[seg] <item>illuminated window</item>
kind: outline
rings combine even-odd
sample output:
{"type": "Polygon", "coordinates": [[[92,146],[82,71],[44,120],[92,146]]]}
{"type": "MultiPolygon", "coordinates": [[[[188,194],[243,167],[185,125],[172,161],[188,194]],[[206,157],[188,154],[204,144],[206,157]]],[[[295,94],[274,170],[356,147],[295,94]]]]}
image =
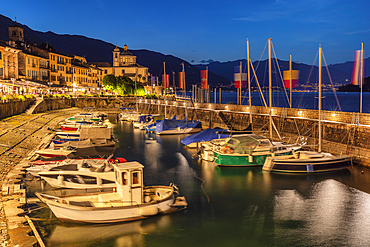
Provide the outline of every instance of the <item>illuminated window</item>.
{"type": "Polygon", "coordinates": [[[136,172],[134,174],[133,172],[133,177],[131,178],[133,178],[132,182],[133,186],[135,184],[139,184],[139,174],[140,173],[136,172]]]}

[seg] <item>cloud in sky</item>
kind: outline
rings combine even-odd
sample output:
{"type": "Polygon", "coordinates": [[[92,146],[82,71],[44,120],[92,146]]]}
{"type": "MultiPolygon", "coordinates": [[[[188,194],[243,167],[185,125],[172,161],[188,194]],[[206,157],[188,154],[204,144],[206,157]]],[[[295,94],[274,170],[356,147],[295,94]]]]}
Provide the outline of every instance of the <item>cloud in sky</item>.
{"type": "Polygon", "coordinates": [[[241,21],[249,21],[253,22],[264,21],[269,21],[281,19],[286,19],[291,18],[292,20],[304,22],[332,22],[328,17],[332,16],[333,9],[330,8],[333,2],[334,1],[308,0],[299,1],[293,0],[277,0],[270,4],[256,5],[249,10],[251,11],[248,16],[235,18],[232,20],[241,21]],[[321,16],[318,15],[323,12],[325,12],[325,15],[321,16]]]}

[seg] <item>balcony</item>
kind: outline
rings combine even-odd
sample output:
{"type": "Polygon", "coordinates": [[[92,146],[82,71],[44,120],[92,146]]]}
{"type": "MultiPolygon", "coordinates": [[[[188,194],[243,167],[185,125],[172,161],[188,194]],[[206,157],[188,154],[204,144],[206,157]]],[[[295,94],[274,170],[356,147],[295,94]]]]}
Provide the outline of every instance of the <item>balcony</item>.
{"type": "Polygon", "coordinates": [[[66,71],[66,74],[73,74],[72,71],[66,71]]]}
{"type": "Polygon", "coordinates": [[[52,67],[51,72],[58,72],[58,70],[54,68],[53,69],[52,67]]]}
{"type": "Polygon", "coordinates": [[[49,76],[42,76],[41,79],[43,81],[49,81],[49,76]]]}
{"type": "Polygon", "coordinates": [[[63,61],[58,60],[57,63],[60,64],[64,65],[67,64],[63,61]]]}
{"type": "Polygon", "coordinates": [[[40,63],[39,67],[45,69],[49,69],[49,65],[45,64],[47,65],[43,64],[40,63]]]}
{"type": "Polygon", "coordinates": [[[36,66],[33,62],[32,67],[36,67],[36,66]]]}

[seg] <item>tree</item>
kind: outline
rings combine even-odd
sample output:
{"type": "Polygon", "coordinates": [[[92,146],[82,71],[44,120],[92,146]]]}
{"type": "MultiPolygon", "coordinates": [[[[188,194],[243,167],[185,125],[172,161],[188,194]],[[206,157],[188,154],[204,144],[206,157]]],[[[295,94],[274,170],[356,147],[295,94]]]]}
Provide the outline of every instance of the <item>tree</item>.
{"type": "Polygon", "coordinates": [[[102,80],[102,83],[105,88],[109,90],[117,90],[117,78],[112,74],[108,74],[110,75],[105,75],[102,80]]]}
{"type": "Polygon", "coordinates": [[[141,80],[142,76],[143,75],[139,74],[137,76],[139,79],[139,83],[141,80]]]}

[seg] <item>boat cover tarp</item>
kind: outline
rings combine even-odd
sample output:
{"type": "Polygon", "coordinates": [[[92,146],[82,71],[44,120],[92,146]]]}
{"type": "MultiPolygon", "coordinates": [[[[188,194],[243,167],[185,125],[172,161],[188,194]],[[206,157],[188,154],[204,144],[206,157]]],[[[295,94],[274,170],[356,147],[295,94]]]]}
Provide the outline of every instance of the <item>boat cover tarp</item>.
{"type": "Polygon", "coordinates": [[[136,122],[141,123],[147,123],[151,121],[152,119],[152,115],[148,114],[150,115],[140,115],[138,121],[136,122]]]}
{"type": "Polygon", "coordinates": [[[187,128],[202,128],[202,126],[201,122],[197,121],[182,120],[172,119],[164,119],[156,124],[156,133],[159,133],[165,130],[172,130],[178,128],[182,129],[187,128]]]}
{"type": "Polygon", "coordinates": [[[80,132],[80,139],[100,139],[98,138],[105,139],[111,139],[111,128],[106,128],[92,127],[82,126],[80,132]]]}
{"type": "Polygon", "coordinates": [[[188,136],[181,140],[181,143],[185,144],[183,145],[188,145],[195,142],[199,142],[210,141],[216,139],[222,138],[226,138],[230,136],[230,134],[227,134],[228,129],[213,129],[209,128],[207,129],[202,131],[198,133],[188,136]],[[222,135],[221,133],[222,131],[222,135]]]}

